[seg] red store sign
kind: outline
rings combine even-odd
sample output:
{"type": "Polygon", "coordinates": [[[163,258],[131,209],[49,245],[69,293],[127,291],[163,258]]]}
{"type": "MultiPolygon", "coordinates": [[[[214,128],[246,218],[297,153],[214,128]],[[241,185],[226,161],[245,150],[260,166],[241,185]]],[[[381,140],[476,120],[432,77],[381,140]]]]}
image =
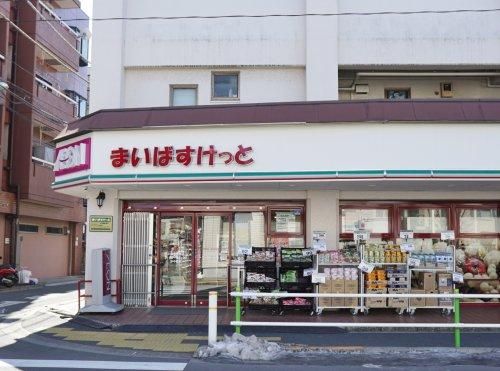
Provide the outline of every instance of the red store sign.
{"type": "Polygon", "coordinates": [[[126,165],[130,165],[136,167],[142,164],[146,164],[154,166],[165,167],[177,163],[187,167],[193,164],[200,166],[205,165],[213,166],[218,162],[228,165],[234,163],[241,165],[251,165],[254,161],[250,154],[253,150],[251,146],[247,147],[240,144],[232,151],[218,150],[214,144],[207,147],[198,146],[198,147],[187,146],[178,148],[172,146],[168,146],[149,148],[126,148],[120,147],[111,151],[110,159],[113,167],[120,168],[126,165]]]}

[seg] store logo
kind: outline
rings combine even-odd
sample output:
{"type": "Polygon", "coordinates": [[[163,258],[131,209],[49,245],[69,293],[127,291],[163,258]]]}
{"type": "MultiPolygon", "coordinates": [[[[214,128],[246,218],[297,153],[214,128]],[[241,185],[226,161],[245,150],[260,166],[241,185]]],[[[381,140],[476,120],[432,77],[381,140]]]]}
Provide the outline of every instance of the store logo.
{"type": "Polygon", "coordinates": [[[83,140],[60,147],[56,149],[56,160],[54,166],[54,170],[55,176],[59,176],[63,175],[88,169],[90,168],[90,151],[91,139],[88,138],[83,140]]]}
{"type": "Polygon", "coordinates": [[[102,258],[103,280],[103,296],[111,295],[111,265],[110,250],[108,249],[104,249],[106,250],[102,250],[102,258]]]}

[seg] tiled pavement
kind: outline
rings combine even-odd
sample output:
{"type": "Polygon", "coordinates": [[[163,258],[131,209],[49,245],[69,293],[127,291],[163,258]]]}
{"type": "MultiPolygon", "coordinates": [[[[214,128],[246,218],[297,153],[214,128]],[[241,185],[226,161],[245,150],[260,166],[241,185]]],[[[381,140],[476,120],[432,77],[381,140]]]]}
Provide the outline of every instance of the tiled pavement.
{"type": "MultiPolygon", "coordinates": [[[[272,322],[276,321],[327,322],[353,322],[360,323],[364,322],[397,323],[442,323],[453,322],[453,316],[442,315],[439,309],[418,309],[413,317],[407,314],[399,315],[392,309],[381,309],[371,309],[369,315],[351,315],[348,310],[334,311],[325,311],[319,316],[311,316],[307,313],[298,311],[286,313],[282,316],[273,315],[269,312],[250,310],[241,318],[245,321],[267,321],[272,322]]],[[[160,307],[147,309],[141,308],[127,308],[119,314],[87,314],[82,317],[93,320],[113,326],[128,325],[208,325],[208,308],[180,308],[160,307]]],[[[496,305],[462,306],[461,313],[461,322],[466,323],[500,323],[500,306],[496,305]]],[[[234,318],[235,312],[233,308],[219,308],[218,313],[218,325],[229,325],[234,318]]]]}

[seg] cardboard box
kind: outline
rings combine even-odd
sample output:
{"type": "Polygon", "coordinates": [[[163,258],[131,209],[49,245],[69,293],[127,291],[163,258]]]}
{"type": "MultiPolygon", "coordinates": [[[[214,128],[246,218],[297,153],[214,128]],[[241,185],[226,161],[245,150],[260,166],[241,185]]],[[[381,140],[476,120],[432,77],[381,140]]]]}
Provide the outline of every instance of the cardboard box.
{"type": "MultiPolygon", "coordinates": [[[[345,284],[345,280],[332,280],[332,285],[331,292],[334,293],[344,293],[345,287],[344,289],[345,284]]],[[[345,306],[345,299],[343,298],[331,298],[331,306],[334,307],[341,307],[345,306]]]]}
{"type": "MultiPolygon", "coordinates": [[[[388,307],[397,308],[404,308],[408,306],[408,298],[389,298],[388,301],[388,307]]],[[[403,294],[407,293],[407,288],[389,288],[388,291],[389,294],[403,294]]]]}
{"type": "MultiPolygon", "coordinates": [[[[385,298],[366,298],[365,301],[365,305],[369,308],[383,308],[387,307],[387,299],[385,298]]],[[[366,290],[367,293],[374,294],[383,294],[387,293],[387,289],[380,289],[382,288],[374,289],[370,289],[370,288],[366,290]]]]}
{"type": "MultiPolygon", "coordinates": [[[[345,293],[351,293],[353,294],[358,293],[358,280],[346,280],[345,283],[345,293]]],[[[354,307],[358,306],[358,298],[345,298],[345,303],[344,303],[346,307],[354,307]]]]}
{"type": "MultiPolygon", "coordinates": [[[[453,299],[449,298],[439,298],[438,301],[438,305],[441,307],[450,307],[453,305],[452,302],[453,299]]],[[[453,291],[451,287],[445,289],[444,290],[440,288],[439,293],[442,294],[449,294],[453,292],[453,291]]]]}
{"type": "MultiPolygon", "coordinates": [[[[413,307],[421,307],[425,306],[425,298],[411,298],[410,301],[410,306],[413,307]]],[[[415,289],[411,289],[411,292],[409,293],[416,294],[425,294],[425,290],[415,289]]]]}
{"type": "MultiPolygon", "coordinates": [[[[327,279],[324,284],[320,284],[319,287],[319,293],[331,293],[332,291],[332,281],[331,279],[327,279]]],[[[318,306],[321,307],[328,307],[332,306],[332,301],[331,303],[332,298],[319,298],[318,301],[318,306]]]]}
{"type": "Polygon", "coordinates": [[[332,292],[337,293],[343,293],[344,291],[345,284],[345,280],[340,280],[336,279],[338,280],[331,280],[331,288],[332,292]]]}
{"type": "MultiPolygon", "coordinates": [[[[425,306],[427,307],[438,306],[438,298],[425,298],[425,306]]],[[[437,294],[438,292],[439,291],[433,290],[426,290],[425,294],[437,294]]]]}
{"type": "Polygon", "coordinates": [[[432,291],[437,289],[436,284],[436,275],[435,273],[425,272],[420,272],[419,277],[419,281],[423,282],[422,283],[422,286],[425,291],[432,291]]]}
{"type": "Polygon", "coordinates": [[[448,273],[440,273],[437,275],[438,285],[439,289],[444,288],[450,287],[453,285],[452,274],[448,273]]]}

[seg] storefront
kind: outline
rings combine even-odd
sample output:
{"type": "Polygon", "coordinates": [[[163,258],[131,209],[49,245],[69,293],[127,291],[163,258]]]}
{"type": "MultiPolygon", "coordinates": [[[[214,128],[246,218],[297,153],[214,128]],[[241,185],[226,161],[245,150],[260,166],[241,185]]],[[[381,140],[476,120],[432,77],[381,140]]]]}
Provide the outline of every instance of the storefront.
{"type": "MultiPolygon", "coordinates": [[[[130,249],[128,234],[130,224],[140,213],[145,214],[150,221],[153,238],[151,261],[151,287],[155,287],[149,300],[155,305],[207,306],[208,291],[218,291],[219,305],[227,306],[231,304],[228,294],[237,284],[237,269],[242,258],[237,249],[246,246],[287,246],[304,248],[304,203],[300,201],[276,202],[269,201],[251,202],[238,201],[228,202],[171,202],[125,201],[124,206],[124,250],[130,249]]],[[[134,299],[124,292],[124,303],[133,303],[134,299]]],[[[122,271],[125,275],[135,269],[123,266],[122,271]]]]}
{"type": "MultiPolygon", "coordinates": [[[[370,232],[365,245],[402,245],[401,231],[412,231],[413,254],[420,254],[423,261],[438,252],[443,232],[452,231],[456,271],[462,271],[465,279],[462,290],[498,291],[500,221],[499,216],[500,184],[500,113],[496,116],[491,102],[385,102],[272,104],[168,109],[135,109],[98,112],[70,125],[66,133],[58,138],[54,188],[58,191],[88,199],[87,258],[87,279],[91,279],[91,250],[104,247],[111,249],[111,277],[122,280],[124,304],[130,306],[168,305],[206,306],[208,291],[218,291],[220,305],[232,305],[227,292],[234,289],[245,250],[251,247],[277,247],[302,249],[314,246],[313,238],[321,231],[327,251],[336,251],[359,230],[370,232]]],[[[421,270],[432,270],[423,263],[421,270]]]]}

